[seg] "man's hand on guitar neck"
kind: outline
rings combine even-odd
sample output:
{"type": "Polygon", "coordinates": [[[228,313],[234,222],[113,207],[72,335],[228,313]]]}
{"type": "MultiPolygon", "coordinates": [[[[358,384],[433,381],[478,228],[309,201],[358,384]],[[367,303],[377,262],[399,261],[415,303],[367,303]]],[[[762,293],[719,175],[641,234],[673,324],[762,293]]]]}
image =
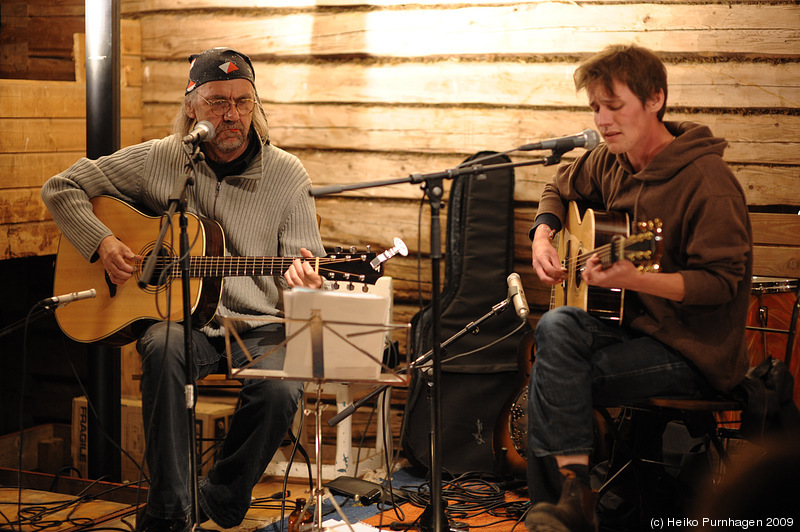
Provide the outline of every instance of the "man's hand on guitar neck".
{"type": "Polygon", "coordinates": [[[532,243],[532,266],[541,281],[547,284],[554,285],[563,281],[566,277],[566,271],[559,258],[558,253],[552,242],[552,231],[550,227],[544,224],[540,224],[536,229],[532,243]]]}
{"type": "Polygon", "coordinates": [[[597,255],[593,255],[586,261],[586,267],[581,272],[581,278],[586,284],[602,288],[626,289],[675,301],[682,301],[685,296],[685,283],[683,277],[680,273],[654,273],[640,271],[632,262],[625,260],[618,261],[603,269],[601,261],[597,255]]]}
{"type": "Polygon", "coordinates": [[[113,235],[103,238],[98,248],[97,252],[110,280],[115,284],[121,285],[130,279],[134,271],[134,265],[137,260],[141,260],[141,258],[133,253],[130,248],[113,235]]]}
{"type": "MultiPolygon", "coordinates": [[[[323,282],[321,277],[313,268],[310,261],[295,259],[283,275],[289,286],[294,287],[300,286],[317,289],[322,287],[323,282]]],[[[300,249],[301,255],[305,258],[313,258],[313,254],[305,248],[300,249]]]]}
{"type": "Polygon", "coordinates": [[[616,261],[608,267],[604,269],[599,257],[594,253],[587,259],[585,267],[582,268],[580,273],[582,281],[592,286],[596,286],[601,288],[622,289],[635,289],[635,286],[641,278],[641,274],[633,263],[625,260],[616,261]]]}

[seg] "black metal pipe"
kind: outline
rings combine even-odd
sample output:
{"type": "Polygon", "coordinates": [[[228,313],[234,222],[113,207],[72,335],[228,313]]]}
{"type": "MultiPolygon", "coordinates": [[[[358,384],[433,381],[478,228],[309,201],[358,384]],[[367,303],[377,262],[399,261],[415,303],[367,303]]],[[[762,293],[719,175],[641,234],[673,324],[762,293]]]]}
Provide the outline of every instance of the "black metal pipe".
{"type": "MultiPolygon", "coordinates": [[[[91,159],[110,154],[120,148],[120,6],[118,0],[86,0],[85,10],[86,64],[86,156],[91,159]]],[[[92,343],[88,348],[89,388],[89,398],[97,413],[97,417],[90,415],[88,426],[88,476],[93,479],[102,478],[117,482],[121,480],[121,455],[116,447],[121,439],[120,400],[120,349],[92,343]]]]}

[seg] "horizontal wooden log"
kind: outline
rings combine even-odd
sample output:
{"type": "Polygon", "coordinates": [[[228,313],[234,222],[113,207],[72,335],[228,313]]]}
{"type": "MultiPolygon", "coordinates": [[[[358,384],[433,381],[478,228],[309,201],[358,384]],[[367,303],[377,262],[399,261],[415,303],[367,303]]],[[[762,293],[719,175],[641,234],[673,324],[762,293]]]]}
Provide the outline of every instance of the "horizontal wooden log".
{"type": "MultiPolygon", "coordinates": [[[[84,83],[64,81],[18,80],[0,80],[0,118],[86,118],[86,88],[84,83]]],[[[141,87],[126,87],[121,90],[120,100],[120,113],[122,118],[140,120],[142,106],[141,87]]]]}
{"type": "Polygon", "coordinates": [[[754,274],[761,276],[794,279],[800,278],[800,248],[795,247],[773,246],[756,246],[754,249],[754,259],[753,270],[754,274]]]}
{"type": "MultiPolygon", "coordinates": [[[[471,104],[493,106],[577,107],[588,109],[585,93],[576,93],[572,77],[578,62],[491,61],[481,60],[380,63],[356,60],[349,62],[255,62],[258,93],[266,102],[321,103],[347,103],[439,105],[471,104]]],[[[668,104],[674,108],[784,108],[800,106],[800,89],[796,82],[800,74],[799,63],[734,62],[724,61],[712,63],[680,63],[667,65],[669,84],[668,104]]],[[[147,61],[143,64],[153,74],[145,88],[144,99],[149,102],[180,102],[188,73],[186,61],[147,61]]]]}
{"type": "MultiPolygon", "coordinates": [[[[404,6],[408,4],[402,0],[323,0],[312,2],[304,0],[183,0],[122,0],[121,4],[122,14],[129,15],[151,12],[180,11],[190,9],[200,9],[204,10],[221,9],[228,11],[236,9],[249,8],[271,9],[290,8],[297,10],[302,9],[313,9],[321,7],[347,7],[360,8],[380,6],[404,6]]],[[[470,0],[459,1],[457,5],[477,5],[506,4],[507,0],[470,0]]],[[[414,2],[415,5],[437,6],[449,4],[436,0],[419,0],[414,2]]],[[[551,0],[535,0],[527,4],[545,3],[551,0]]],[[[677,2],[682,0],[668,0],[677,2]]]]}
{"type": "Polygon", "coordinates": [[[800,215],[790,214],[762,213],[755,212],[750,214],[751,223],[753,228],[754,238],[754,242],[758,244],[769,245],[800,246],[800,215]]]}
{"type": "Polygon", "coordinates": [[[54,57],[61,57],[65,59],[72,59],[72,34],[85,31],[85,21],[82,13],[76,16],[48,16],[44,17],[36,16],[28,18],[27,30],[30,36],[38,36],[28,39],[29,50],[34,55],[54,57]]]}
{"type": "MultiPolygon", "coordinates": [[[[327,151],[289,148],[289,150],[300,158],[313,180],[315,187],[330,185],[352,185],[367,184],[387,180],[409,180],[397,185],[374,187],[343,192],[332,197],[355,197],[420,199],[422,194],[420,187],[410,184],[411,174],[438,172],[457,166],[464,158],[459,156],[401,153],[327,151]]],[[[744,190],[749,205],[790,205],[798,203],[797,192],[800,188],[800,169],[794,166],[743,165],[731,164],[732,168],[744,190]]],[[[515,199],[519,202],[538,202],[545,184],[553,179],[558,166],[523,166],[515,169],[515,199]]],[[[512,160],[516,162],[525,161],[524,157],[513,155],[512,160]]],[[[568,164],[573,157],[564,157],[563,162],[568,164]]],[[[445,181],[446,195],[451,181],[445,181]]]]}
{"type": "MultiPolygon", "coordinates": [[[[59,0],[55,2],[52,0],[24,0],[27,14],[33,17],[53,17],[76,16],[83,16],[85,12],[85,0],[59,0]]],[[[3,0],[7,2],[13,3],[19,0],[3,0]]]]}
{"type": "MultiPolygon", "coordinates": [[[[278,145],[291,149],[302,148],[315,149],[469,154],[486,149],[502,151],[533,141],[565,136],[594,126],[587,111],[570,111],[445,107],[359,106],[269,104],[265,108],[270,121],[271,136],[278,145]]],[[[772,164],[800,164],[800,116],[756,114],[667,113],[666,120],[700,122],[709,126],[715,135],[726,138],[730,142],[724,158],[731,163],[772,164]]],[[[171,133],[171,119],[177,108],[177,104],[147,105],[144,110],[143,131],[145,138],[158,138],[171,133]]]]}
{"type": "MultiPolygon", "coordinates": [[[[55,119],[40,118],[24,120],[0,118],[0,153],[30,153],[60,151],[67,152],[86,151],[86,120],[81,118],[55,119]]],[[[133,118],[123,118],[121,122],[120,143],[122,147],[142,142],[141,120],[133,118]]]]}
{"type": "Polygon", "coordinates": [[[48,178],[64,170],[85,154],[85,152],[75,152],[23,153],[0,154],[0,166],[4,173],[4,179],[0,181],[0,191],[11,188],[22,188],[29,187],[40,188],[48,178]]]}
{"type": "Polygon", "coordinates": [[[222,42],[257,56],[359,55],[381,57],[457,56],[479,54],[572,54],[596,51],[611,43],[632,41],[656,50],[676,53],[743,54],[796,57],[800,48],[800,14],[794,5],[648,4],[614,4],[608,5],[548,3],[514,5],[427,9],[390,9],[367,12],[344,10],[282,14],[268,18],[235,16],[224,12],[186,17],[162,14],[144,15],[142,19],[142,49],[147,58],[180,59],[207,47],[209,42],[222,42]]]}

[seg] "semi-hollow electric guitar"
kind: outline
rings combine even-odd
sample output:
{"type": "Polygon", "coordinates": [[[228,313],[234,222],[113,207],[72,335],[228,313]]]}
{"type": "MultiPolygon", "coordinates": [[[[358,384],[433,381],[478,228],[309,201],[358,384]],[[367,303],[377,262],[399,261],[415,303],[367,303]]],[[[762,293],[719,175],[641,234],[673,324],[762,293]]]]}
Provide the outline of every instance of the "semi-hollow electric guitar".
{"type": "MultiPolygon", "coordinates": [[[[659,220],[636,223],[637,232],[631,235],[628,214],[587,209],[582,217],[578,205],[572,201],[568,207],[568,216],[564,226],[554,241],[560,258],[567,272],[566,280],[552,288],[550,308],[567,305],[581,308],[601,319],[618,323],[622,321],[624,301],[624,290],[615,290],[595,287],[582,282],[581,273],[589,258],[597,253],[604,268],[620,260],[632,261],[642,271],[659,272],[662,247],[661,224],[659,220]]],[[[520,376],[514,393],[504,408],[497,422],[494,437],[495,457],[508,473],[524,478],[527,466],[526,458],[528,411],[528,391],[531,366],[535,358],[535,348],[532,335],[522,341],[519,348],[519,368],[520,376]]]]}
{"type": "MultiPolygon", "coordinates": [[[[140,287],[139,282],[145,260],[154,251],[155,239],[163,222],[161,217],[148,216],[116,198],[102,196],[91,199],[95,215],[123,242],[144,259],[135,263],[133,278],[122,285],[115,285],[109,279],[102,263],[95,257],[90,263],[62,236],[56,259],[54,290],[56,294],[96,289],[96,297],[61,307],[55,311],[57,321],[64,334],[77,341],[122,345],[135,339],[146,326],[158,320],[180,321],[183,317],[182,292],[180,280],[182,275],[178,261],[177,242],[173,245],[166,239],[157,259],[155,270],[149,284],[140,287]]],[[[295,258],[309,262],[320,275],[329,280],[373,284],[381,276],[384,262],[397,253],[403,254],[407,252],[401,240],[395,238],[395,247],[380,254],[359,252],[335,253],[319,258],[281,257],[238,257],[224,256],[225,243],[222,229],[217,222],[188,214],[188,236],[192,242],[189,270],[193,325],[199,327],[211,321],[218,305],[224,276],[282,276],[295,258]]],[[[172,223],[178,228],[177,213],[172,223]]]]}

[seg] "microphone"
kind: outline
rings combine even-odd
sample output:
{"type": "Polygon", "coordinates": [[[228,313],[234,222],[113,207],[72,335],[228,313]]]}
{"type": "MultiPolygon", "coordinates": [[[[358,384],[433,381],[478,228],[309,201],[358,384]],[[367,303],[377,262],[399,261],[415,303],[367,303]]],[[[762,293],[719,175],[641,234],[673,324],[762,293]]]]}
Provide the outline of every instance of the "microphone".
{"type": "Polygon", "coordinates": [[[46,307],[56,306],[56,308],[64,306],[71,302],[84,299],[92,298],[96,298],[96,290],[94,289],[87,290],[43,299],[38,304],[39,306],[46,307]]]}
{"type": "Polygon", "coordinates": [[[529,308],[519,274],[513,272],[507,277],[508,291],[508,297],[512,300],[517,314],[521,319],[525,320],[530,312],[529,308]]]}
{"type": "Polygon", "coordinates": [[[207,121],[200,121],[195,126],[193,130],[182,139],[185,144],[197,144],[205,140],[209,140],[213,138],[215,133],[215,129],[211,123],[207,121]]]}
{"type": "Polygon", "coordinates": [[[571,150],[577,147],[583,147],[589,151],[595,148],[600,142],[600,135],[595,131],[591,129],[586,129],[580,133],[573,135],[556,139],[547,140],[534,143],[526,144],[517,148],[520,151],[543,150],[551,150],[563,153],[571,150]]]}

